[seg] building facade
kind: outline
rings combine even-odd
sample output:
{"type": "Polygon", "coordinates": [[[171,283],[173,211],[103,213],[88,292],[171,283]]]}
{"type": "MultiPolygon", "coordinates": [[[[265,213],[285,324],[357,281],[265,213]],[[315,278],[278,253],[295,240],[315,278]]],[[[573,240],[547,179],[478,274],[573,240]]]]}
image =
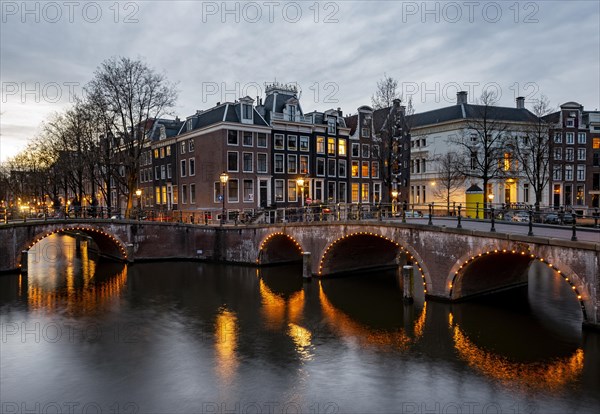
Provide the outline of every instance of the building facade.
{"type": "MultiPolygon", "coordinates": [[[[457,94],[456,105],[416,114],[409,116],[411,126],[410,195],[410,203],[415,205],[433,203],[440,205],[458,205],[465,202],[466,190],[474,184],[483,187],[481,178],[467,178],[462,182],[457,182],[457,188],[447,197],[449,185],[445,182],[441,169],[441,162],[448,153],[454,152],[460,157],[464,156],[465,148],[469,147],[473,163],[481,147],[478,136],[482,131],[473,131],[474,125],[481,124],[484,116],[487,123],[496,125],[497,129],[493,133],[501,134],[506,138],[510,136],[520,136],[538,122],[538,118],[524,107],[524,98],[517,98],[515,107],[487,107],[467,103],[467,92],[462,91],[457,94]],[[456,145],[461,141],[466,145],[456,145]],[[471,138],[472,145],[468,143],[471,138]]],[[[509,141],[505,139],[497,141],[503,146],[495,149],[496,159],[492,161],[498,165],[498,175],[489,180],[485,193],[487,197],[486,201],[507,206],[517,206],[534,203],[533,189],[520,168],[519,164],[509,145],[504,145],[509,141]]],[[[541,204],[547,204],[548,200],[545,196],[541,204]]],[[[460,159],[463,164],[469,160],[460,159]]]]}

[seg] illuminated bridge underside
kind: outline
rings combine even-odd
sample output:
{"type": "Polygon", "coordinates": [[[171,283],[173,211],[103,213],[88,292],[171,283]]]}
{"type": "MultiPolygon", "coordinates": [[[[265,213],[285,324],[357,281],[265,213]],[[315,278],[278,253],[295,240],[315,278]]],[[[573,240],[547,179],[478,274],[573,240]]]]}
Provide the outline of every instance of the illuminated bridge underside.
{"type": "Polygon", "coordinates": [[[22,251],[26,251],[41,237],[64,230],[83,232],[92,237],[103,254],[132,261],[175,259],[203,260],[262,265],[300,260],[303,253],[309,253],[313,274],[322,275],[393,265],[398,261],[409,260],[415,265],[415,278],[421,277],[427,296],[448,300],[456,300],[480,293],[517,285],[523,282],[522,276],[532,260],[543,262],[560,274],[572,290],[574,299],[580,302],[586,323],[600,327],[600,243],[578,242],[540,237],[534,237],[407,223],[358,222],[233,226],[218,227],[172,223],[97,220],[93,221],[59,221],[19,223],[0,226],[0,272],[18,270],[22,251]]]}
{"type": "Polygon", "coordinates": [[[517,255],[508,261],[506,255],[498,254],[487,255],[472,261],[455,279],[453,283],[453,288],[451,296],[452,299],[463,299],[482,294],[490,293],[526,284],[528,279],[527,270],[532,262],[532,260],[529,255],[525,256],[517,255]]]}
{"type": "Polygon", "coordinates": [[[360,271],[368,269],[386,268],[387,267],[398,266],[398,257],[400,249],[397,245],[383,238],[367,235],[362,235],[358,234],[345,238],[332,245],[323,258],[319,272],[321,276],[360,271]]]}

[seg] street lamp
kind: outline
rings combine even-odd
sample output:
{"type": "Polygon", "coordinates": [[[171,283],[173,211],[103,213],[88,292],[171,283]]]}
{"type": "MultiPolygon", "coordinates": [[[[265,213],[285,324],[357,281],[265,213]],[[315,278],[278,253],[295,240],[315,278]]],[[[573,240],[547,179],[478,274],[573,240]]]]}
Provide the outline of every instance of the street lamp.
{"type": "Polygon", "coordinates": [[[299,187],[300,187],[301,195],[301,206],[304,207],[304,185],[305,181],[303,177],[300,177],[296,179],[296,182],[299,187]]]}
{"type": "Polygon", "coordinates": [[[224,172],[220,174],[220,180],[222,189],[221,193],[222,203],[222,213],[220,225],[222,226],[224,224],[225,220],[225,188],[229,178],[228,173],[224,172]]]}
{"type": "Polygon", "coordinates": [[[141,216],[141,200],[142,190],[138,188],[135,192],[137,199],[137,208],[138,220],[140,220],[141,216]]]}
{"type": "Polygon", "coordinates": [[[399,194],[398,190],[397,189],[393,189],[391,192],[392,198],[392,215],[395,216],[397,211],[397,198],[399,194]]]}
{"type": "Polygon", "coordinates": [[[493,202],[494,196],[494,194],[490,193],[489,195],[488,193],[488,198],[490,207],[491,207],[493,202]]]}

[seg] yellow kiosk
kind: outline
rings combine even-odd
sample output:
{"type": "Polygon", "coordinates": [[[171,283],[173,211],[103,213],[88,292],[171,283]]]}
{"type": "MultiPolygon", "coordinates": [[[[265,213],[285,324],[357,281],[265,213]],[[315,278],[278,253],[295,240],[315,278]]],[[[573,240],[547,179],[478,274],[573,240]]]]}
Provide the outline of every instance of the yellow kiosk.
{"type": "Polygon", "coordinates": [[[466,190],[466,211],[465,213],[466,217],[480,219],[478,218],[483,218],[484,214],[484,198],[483,191],[480,187],[474,184],[466,190]]]}

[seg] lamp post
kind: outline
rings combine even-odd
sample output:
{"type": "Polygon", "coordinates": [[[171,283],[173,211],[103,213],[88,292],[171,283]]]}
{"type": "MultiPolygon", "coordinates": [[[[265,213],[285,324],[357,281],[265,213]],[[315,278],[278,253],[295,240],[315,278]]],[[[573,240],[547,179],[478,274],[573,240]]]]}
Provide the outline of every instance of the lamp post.
{"type": "Polygon", "coordinates": [[[391,192],[392,198],[392,214],[395,218],[395,216],[397,212],[397,198],[399,194],[398,190],[397,189],[393,189],[391,192]]]}
{"type": "MultiPolygon", "coordinates": [[[[489,205],[491,209],[492,207],[494,196],[495,195],[491,193],[489,194],[488,195],[489,205]]],[[[485,213],[484,214],[485,216],[485,213]]]]}
{"type": "Polygon", "coordinates": [[[142,190],[138,188],[135,192],[137,199],[137,208],[138,222],[141,218],[141,200],[142,190]]]}
{"type": "Polygon", "coordinates": [[[222,227],[225,221],[225,213],[226,215],[225,206],[225,188],[228,181],[229,177],[227,173],[224,172],[220,174],[220,179],[222,191],[221,190],[222,206],[222,214],[220,224],[222,227]]]}
{"type": "Polygon", "coordinates": [[[301,195],[301,206],[304,207],[305,200],[304,199],[304,185],[305,181],[303,177],[298,177],[296,180],[297,185],[300,189],[301,195]]]}

